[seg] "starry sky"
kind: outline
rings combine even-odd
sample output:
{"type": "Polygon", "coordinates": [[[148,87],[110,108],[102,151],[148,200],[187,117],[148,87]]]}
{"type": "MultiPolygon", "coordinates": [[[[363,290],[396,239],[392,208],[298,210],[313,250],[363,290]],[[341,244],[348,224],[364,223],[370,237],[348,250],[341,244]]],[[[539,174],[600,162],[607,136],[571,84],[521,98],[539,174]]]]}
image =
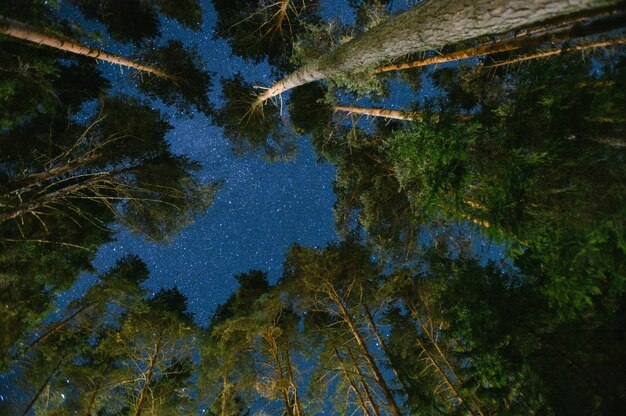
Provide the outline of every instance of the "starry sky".
{"type": "MultiPolygon", "coordinates": [[[[231,295],[236,287],[235,275],[253,269],[267,270],[272,282],[279,277],[286,251],[293,242],[310,246],[322,246],[335,239],[332,210],[335,199],[332,189],[336,169],[327,163],[321,163],[305,137],[298,138],[299,152],[294,161],[270,163],[257,154],[235,157],[220,128],[211,125],[211,121],[201,114],[194,114],[192,118],[182,117],[170,109],[161,107],[163,112],[174,127],[167,137],[174,152],[185,154],[203,164],[202,177],[208,181],[217,179],[225,181],[212,207],[174,238],[170,244],[153,244],[120,228],[116,241],[101,247],[93,264],[99,272],[105,271],[126,254],[135,253],[148,265],[151,273],[145,286],[154,291],[161,287],[177,286],[188,298],[189,308],[200,324],[207,324],[214,309],[231,295]]],[[[164,40],[175,38],[195,47],[204,61],[205,69],[214,73],[214,89],[210,98],[216,105],[220,105],[219,79],[240,72],[248,79],[269,85],[274,81],[267,64],[254,65],[232,55],[225,41],[212,39],[215,16],[210,1],[203,1],[204,23],[202,30],[195,32],[182,27],[173,21],[165,20],[163,27],[164,40]]],[[[354,18],[345,0],[325,0],[322,4],[322,14],[348,21],[354,18]]],[[[86,274],[81,277],[72,290],[59,298],[60,304],[82,293],[96,278],[86,274]]],[[[101,64],[113,81],[114,89],[127,93],[133,90],[118,72],[120,68],[106,68],[107,64],[101,64]]]]}

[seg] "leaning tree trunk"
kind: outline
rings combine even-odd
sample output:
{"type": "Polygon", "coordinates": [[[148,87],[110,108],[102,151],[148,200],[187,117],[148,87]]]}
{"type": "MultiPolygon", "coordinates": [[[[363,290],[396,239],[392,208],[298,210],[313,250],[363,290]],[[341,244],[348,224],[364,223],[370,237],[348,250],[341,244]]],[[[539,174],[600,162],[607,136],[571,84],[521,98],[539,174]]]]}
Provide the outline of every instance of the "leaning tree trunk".
{"type": "Polygon", "coordinates": [[[107,62],[124,66],[156,75],[163,78],[170,79],[175,77],[157,68],[139,63],[121,56],[112,54],[96,48],[84,45],[78,42],[66,39],[50,33],[46,33],[15,20],[0,15],[0,33],[14,38],[75,54],[102,60],[107,62]]]}
{"type": "Polygon", "coordinates": [[[22,416],[26,416],[30,411],[33,406],[36,402],[45,388],[50,382],[52,378],[56,374],[64,360],[64,356],[60,358],[52,372],[48,376],[44,382],[40,387],[35,395],[28,404],[22,415],[22,416]]]}
{"type": "Polygon", "coordinates": [[[363,337],[357,327],[356,323],[346,307],[341,297],[331,285],[329,292],[331,298],[339,308],[339,314],[348,326],[350,331],[358,345],[362,354],[371,370],[375,380],[381,388],[393,414],[399,416],[402,414],[398,405],[374,358],[373,354],[369,349],[363,337]]]}
{"type": "Polygon", "coordinates": [[[616,5],[622,0],[445,0],[430,0],[416,6],[323,55],[290,74],[259,95],[255,104],[260,105],[266,100],[298,86],[356,70],[374,67],[382,62],[397,59],[407,54],[438,49],[446,45],[487,35],[503,33],[574,14],[616,5]]]}
{"type": "Polygon", "coordinates": [[[613,19],[609,18],[594,22],[585,26],[572,25],[568,27],[551,32],[535,35],[531,34],[524,36],[504,39],[456,51],[407,62],[387,65],[376,68],[373,73],[380,73],[393,71],[397,71],[466,59],[538,46],[550,42],[559,42],[574,38],[579,38],[609,31],[623,26],[623,18],[613,19]]]}
{"type": "Polygon", "coordinates": [[[619,45],[626,43],[626,37],[618,37],[616,38],[597,41],[587,42],[571,46],[554,48],[530,54],[517,57],[485,66],[485,68],[493,68],[507,65],[511,65],[530,60],[543,58],[559,54],[563,52],[573,52],[602,47],[609,47],[619,45]]]}
{"type": "Polygon", "coordinates": [[[49,328],[46,332],[30,343],[26,349],[16,356],[20,357],[25,355],[44,341],[49,337],[61,329],[72,320],[79,315],[92,306],[98,302],[96,301],[92,301],[82,306],[70,315],[64,319],[60,322],[56,323],[49,328]]]}
{"type": "MultiPolygon", "coordinates": [[[[416,112],[412,112],[401,110],[395,110],[375,108],[368,108],[348,106],[334,106],[331,108],[335,111],[340,111],[349,113],[365,115],[373,117],[378,117],[398,120],[407,121],[423,121],[425,117],[424,113],[416,112]]],[[[454,117],[461,121],[467,121],[471,119],[472,115],[463,114],[459,114],[454,117]]],[[[439,122],[439,114],[431,114],[430,117],[432,121],[439,122]]]]}
{"type": "Polygon", "coordinates": [[[352,377],[349,373],[347,369],[343,359],[340,354],[336,346],[333,346],[334,353],[338,360],[342,369],[342,371],[351,388],[354,392],[356,396],[358,401],[358,405],[364,413],[364,416],[370,416],[369,412],[366,405],[365,401],[360,391],[353,381],[352,377]]]}

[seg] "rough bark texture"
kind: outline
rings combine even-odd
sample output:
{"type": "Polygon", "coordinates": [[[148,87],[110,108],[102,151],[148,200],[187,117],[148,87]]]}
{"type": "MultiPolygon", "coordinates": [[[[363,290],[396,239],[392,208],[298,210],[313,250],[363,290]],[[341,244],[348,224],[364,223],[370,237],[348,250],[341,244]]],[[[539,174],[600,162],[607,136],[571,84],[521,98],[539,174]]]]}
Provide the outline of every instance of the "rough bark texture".
{"type": "Polygon", "coordinates": [[[584,27],[574,25],[548,33],[532,34],[520,37],[509,38],[472,47],[441,55],[433,56],[409,62],[388,65],[376,68],[373,73],[379,73],[403,70],[431,65],[444,63],[515,50],[538,46],[550,42],[559,42],[573,38],[581,37],[609,31],[622,26],[624,24],[623,19],[609,19],[606,21],[601,21],[590,24],[584,27]]]}
{"type": "Polygon", "coordinates": [[[157,68],[141,64],[121,56],[115,55],[96,48],[91,47],[48,33],[42,32],[25,24],[15,20],[0,16],[0,34],[1,34],[36,44],[46,46],[74,54],[85,56],[128,67],[141,71],[153,74],[163,78],[171,79],[173,77],[157,68]]]}
{"type": "Polygon", "coordinates": [[[382,62],[396,59],[410,53],[439,49],[446,45],[487,35],[507,32],[573,14],[616,5],[622,1],[619,0],[428,0],[368,31],[304,66],[281,80],[258,97],[257,105],[268,99],[300,85],[352,71],[356,69],[374,67],[382,62]]]}

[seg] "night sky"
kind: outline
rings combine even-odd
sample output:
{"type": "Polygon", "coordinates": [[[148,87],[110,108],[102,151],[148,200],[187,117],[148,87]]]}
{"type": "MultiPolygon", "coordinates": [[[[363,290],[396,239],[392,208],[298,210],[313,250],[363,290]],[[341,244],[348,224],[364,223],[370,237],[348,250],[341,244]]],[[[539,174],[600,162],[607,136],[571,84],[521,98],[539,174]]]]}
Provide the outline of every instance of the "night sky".
{"type": "MultiPolygon", "coordinates": [[[[333,227],[332,208],[335,198],[331,187],[335,172],[333,165],[319,162],[307,139],[303,137],[298,139],[299,151],[295,161],[270,163],[255,153],[237,158],[232,155],[229,142],[224,138],[220,128],[212,126],[210,120],[200,114],[194,114],[191,119],[177,114],[170,108],[160,107],[174,127],[168,136],[174,152],[186,154],[203,165],[202,178],[208,180],[224,180],[224,185],[218,193],[213,206],[202,216],[176,236],[170,244],[153,244],[124,230],[119,233],[115,242],[103,246],[99,251],[94,264],[99,272],[105,271],[125,254],[134,253],[140,256],[150,269],[151,276],[145,285],[153,290],[175,286],[188,297],[190,309],[200,324],[206,324],[216,306],[225,301],[236,288],[235,275],[255,268],[267,271],[273,282],[281,274],[285,252],[293,242],[310,246],[322,246],[337,238],[333,227]]],[[[274,80],[267,64],[254,65],[232,56],[226,42],[211,39],[215,18],[211,2],[203,0],[204,22],[202,30],[196,32],[183,28],[175,22],[166,20],[163,26],[164,41],[170,38],[180,39],[184,44],[196,47],[205,64],[205,69],[214,73],[214,88],[211,99],[218,107],[221,103],[219,79],[240,72],[248,79],[269,86],[274,80]]],[[[349,21],[354,18],[345,0],[325,1],[321,3],[323,15],[349,21]]],[[[114,90],[133,93],[127,78],[119,77],[119,69],[103,63],[103,68],[113,79],[114,90]]],[[[95,278],[84,274],[74,287],[60,298],[59,304],[80,295],[95,278]]],[[[114,52],[123,53],[124,49],[110,47],[114,52]]],[[[80,16],[74,15],[70,18],[81,20],[80,16]]]]}

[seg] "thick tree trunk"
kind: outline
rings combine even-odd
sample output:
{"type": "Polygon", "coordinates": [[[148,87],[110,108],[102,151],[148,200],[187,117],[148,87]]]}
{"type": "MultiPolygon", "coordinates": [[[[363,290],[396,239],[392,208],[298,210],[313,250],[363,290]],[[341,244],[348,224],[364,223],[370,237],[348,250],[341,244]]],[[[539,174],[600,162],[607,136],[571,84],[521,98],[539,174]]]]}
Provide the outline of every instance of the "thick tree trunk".
{"type": "Polygon", "coordinates": [[[28,404],[22,415],[25,416],[27,415],[32,407],[36,402],[45,388],[56,373],[59,369],[65,357],[62,357],[57,363],[55,367],[40,387],[35,395],[32,399],[28,404]]]}
{"type": "Polygon", "coordinates": [[[173,79],[174,77],[162,70],[151,66],[144,65],[121,56],[115,55],[102,50],[84,45],[80,43],[57,36],[49,33],[45,33],[18,21],[0,15],[0,33],[14,38],[75,54],[93,58],[135,69],[144,72],[150,73],[166,79],[173,79]]]}
{"type": "Polygon", "coordinates": [[[587,42],[562,48],[561,47],[549,49],[499,62],[485,66],[485,68],[492,68],[520,63],[525,61],[547,57],[560,54],[564,51],[569,52],[580,51],[588,49],[620,45],[626,43],[626,37],[619,37],[611,39],[603,40],[591,42],[587,42]]]}
{"type": "Polygon", "coordinates": [[[617,5],[621,0],[473,0],[431,0],[426,1],[395,17],[379,25],[304,66],[279,81],[257,97],[256,105],[260,105],[266,100],[300,85],[360,69],[372,68],[382,62],[394,60],[410,53],[439,49],[444,46],[486,35],[503,33],[573,14],[617,5]]]}
{"type": "Polygon", "coordinates": [[[433,56],[409,62],[388,65],[379,67],[374,70],[374,73],[379,73],[403,70],[450,62],[526,48],[534,47],[551,42],[559,42],[574,38],[582,37],[609,31],[623,26],[623,18],[605,19],[587,25],[582,27],[574,25],[548,33],[530,34],[524,36],[504,39],[497,41],[440,55],[433,56]]]}

